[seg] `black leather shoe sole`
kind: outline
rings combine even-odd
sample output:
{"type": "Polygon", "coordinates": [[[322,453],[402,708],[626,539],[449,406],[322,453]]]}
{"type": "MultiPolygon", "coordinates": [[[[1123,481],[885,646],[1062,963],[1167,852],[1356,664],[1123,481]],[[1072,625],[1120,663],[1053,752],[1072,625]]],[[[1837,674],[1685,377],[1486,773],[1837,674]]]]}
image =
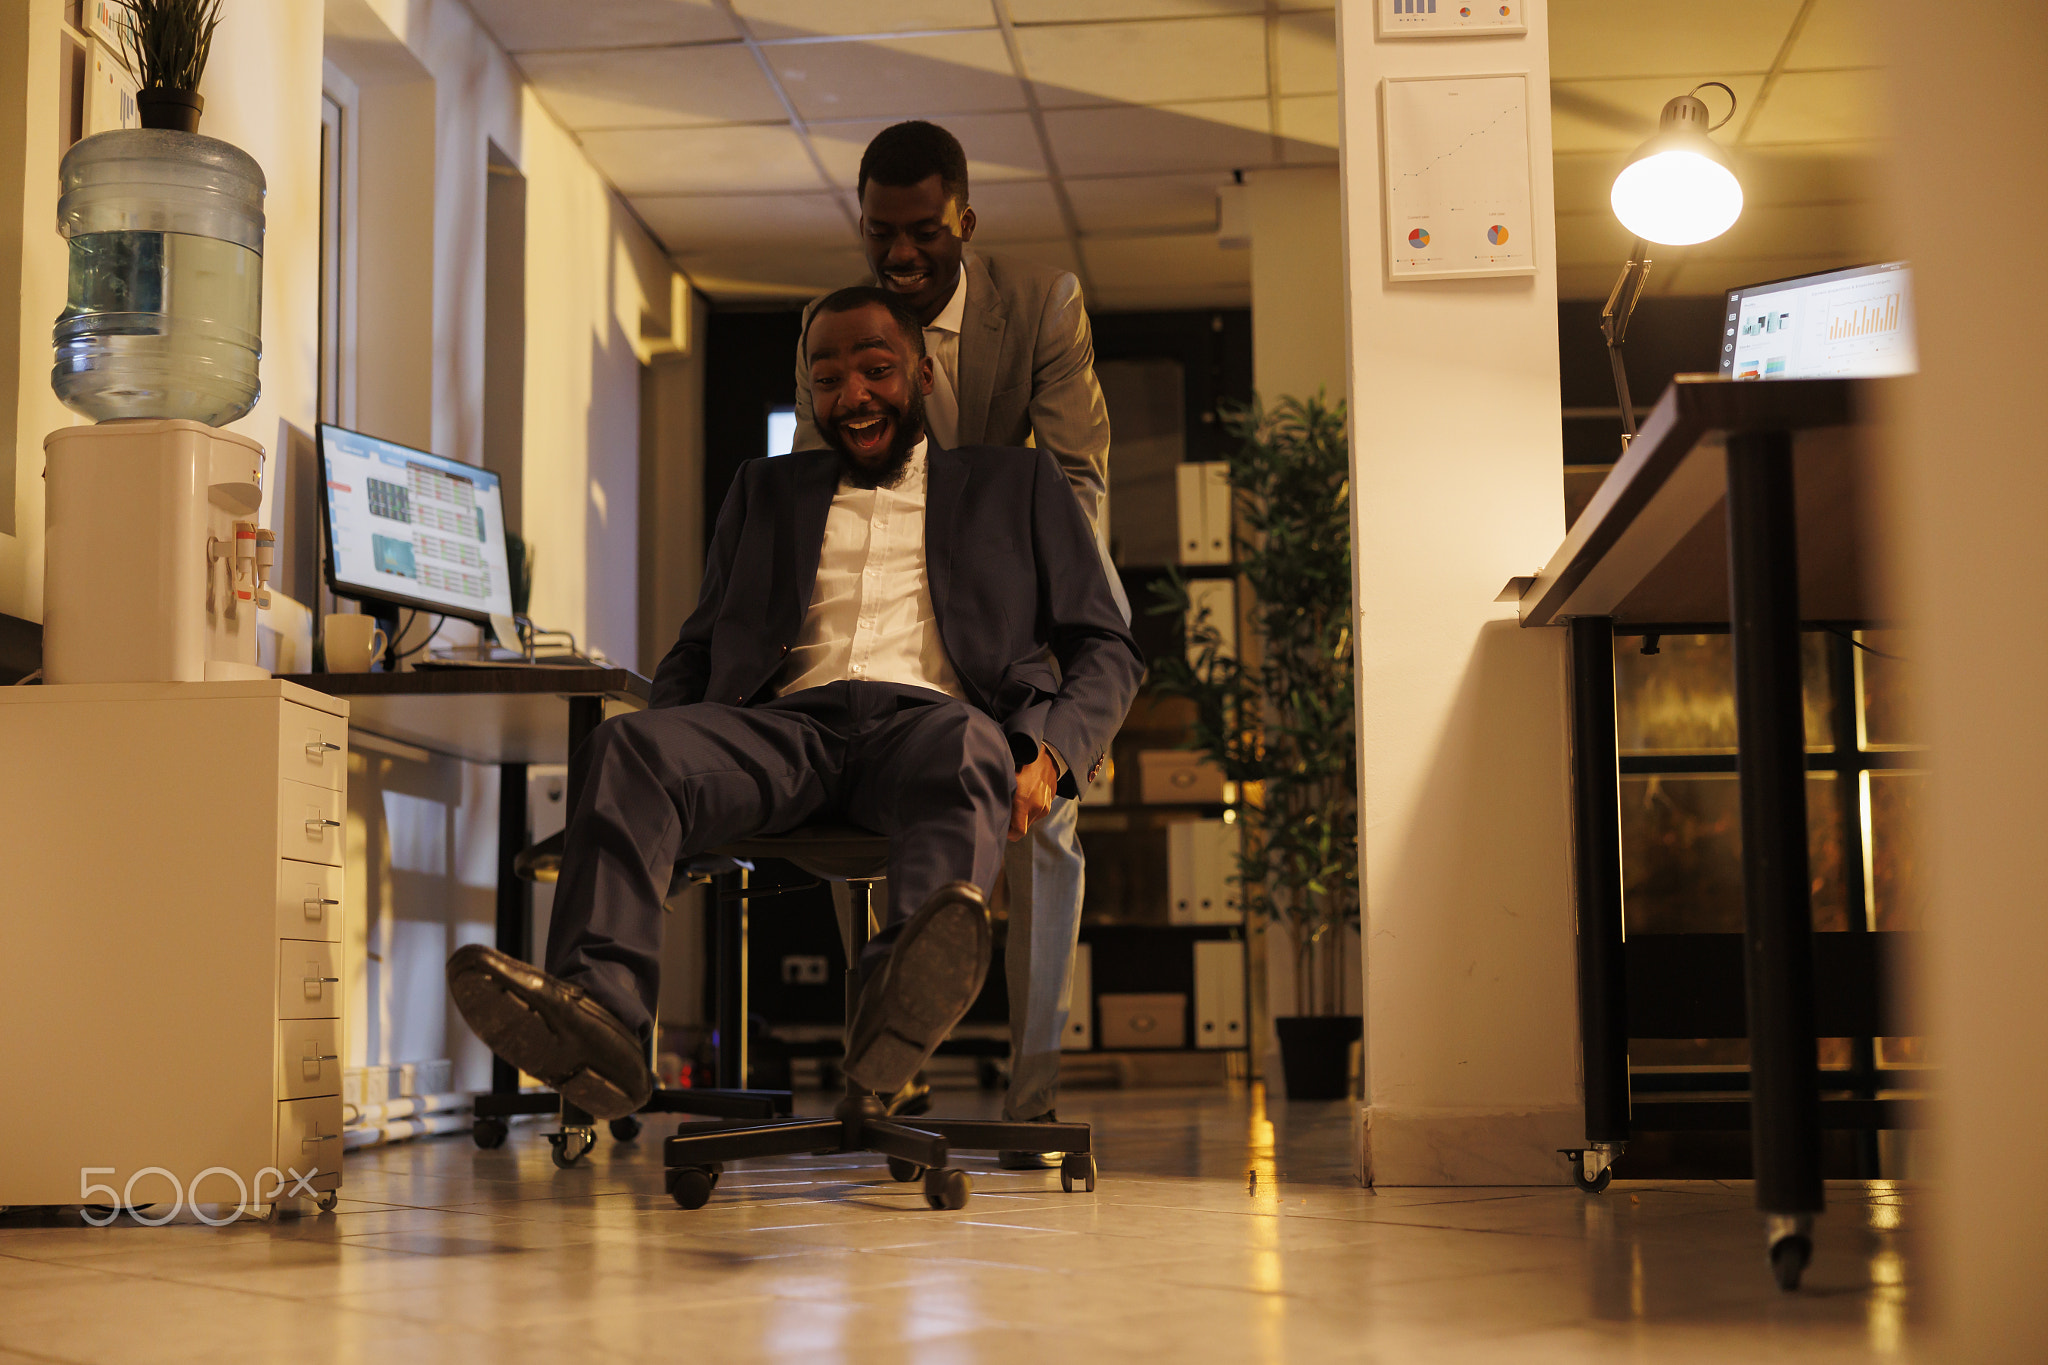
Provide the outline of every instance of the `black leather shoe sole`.
{"type": "MultiPolygon", "coordinates": [[[[1062,1162],[1063,1153],[1028,1150],[1003,1150],[998,1152],[997,1163],[999,1168],[1009,1170],[1039,1170],[1060,1169],[1062,1162]]],[[[1056,1111],[1050,1111],[1045,1114],[1022,1122],[1057,1122],[1056,1111]]]]}
{"type": "Polygon", "coordinates": [[[638,1040],[623,1024],[579,988],[553,978],[541,970],[484,945],[472,944],[459,949],[447,963],[449,993],[466,1022],[497,1056],[555,1089],[563,1098],[601,1122],[623,1117],[643,1107],[655,1083],[638,1040]]]}
{"type": "Polygon", "coordinates": [[[888,1097],[907,1084],[972,1005],[982,988],[991,955],[991,922],[980,891],[969,883],[955,882],[940,888],[902,928],[878,977],[865,985],[849,1035],[844,1071],[855,1083],[888,1097]]]}

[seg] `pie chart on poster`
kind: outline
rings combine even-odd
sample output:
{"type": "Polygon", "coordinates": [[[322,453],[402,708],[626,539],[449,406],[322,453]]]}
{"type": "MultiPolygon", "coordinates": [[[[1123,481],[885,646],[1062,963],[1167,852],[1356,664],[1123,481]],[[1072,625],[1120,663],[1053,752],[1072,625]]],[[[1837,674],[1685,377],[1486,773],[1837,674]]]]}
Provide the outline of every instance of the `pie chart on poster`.
{"type": "Polygon", "coordinates": [[[1417,228],[1408,235],[1408,241],[1411,247],[1418,248],[1426,248],[1430,240],[1430,233],[1425,229],[1417,228]]]}
{"type": "Polygon", "coordinates": [[[1508,229],[1502,225],[1496,224],[1488,228],[1486,236],[1490,244],[1498,246],[1506,242],[1509,237],[1508,229]]]}

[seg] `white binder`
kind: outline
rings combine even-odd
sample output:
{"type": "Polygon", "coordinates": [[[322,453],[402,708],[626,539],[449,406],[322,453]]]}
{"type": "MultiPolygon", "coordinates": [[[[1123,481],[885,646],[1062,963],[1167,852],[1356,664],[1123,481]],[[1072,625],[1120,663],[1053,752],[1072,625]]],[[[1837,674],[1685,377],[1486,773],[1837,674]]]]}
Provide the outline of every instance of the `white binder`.
{"type": "Polygon", "coordinates": [[[1241,889],[1236,881],[1239,832],[1237,825],[1220,820],[1198,820],[1172,824],[1168,827],[1169,919],[1172,924],[1237,924],[1242,921],[1241,889]]]}
{"type": "Polygon", "coordinates": [[[1194,1003],[1195,1029],[1194,1045],[1198,1048],[1231,1048],[1245,1045],[1247,1037],[1244,979],[1244,944],[1236,941],[1198,941],[1194,946],[1195,984],[1194,1003]]]}
{"type": "Polygon", "coordinates": [[[1070,1006],[1060,1045],[1062,1051],[1091,1051],[1094,1045],[1091,945],[1083,943],[1076,946],[1072,969],[1069,996],[1070,1006]]]}

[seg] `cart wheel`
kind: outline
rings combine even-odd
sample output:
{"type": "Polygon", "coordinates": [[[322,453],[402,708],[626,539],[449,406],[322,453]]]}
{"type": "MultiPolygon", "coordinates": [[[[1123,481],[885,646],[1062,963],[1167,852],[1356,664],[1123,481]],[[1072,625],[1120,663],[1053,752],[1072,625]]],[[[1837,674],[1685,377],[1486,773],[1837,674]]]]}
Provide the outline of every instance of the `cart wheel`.
{"type": "Polygon", "coordinates": [[[1060,1178],[1063,1191],[1072,1193],[1078,1183],[1085,1192],[1095,1192],[1097,1169],[1092,1153],[1068,1153],[1061,1158],[1060,1178]]]}
{"type": "Polygon", "coordinates": [[[926,1171],[923,1178],[926,1202],[934,1209],[956,1210],[965,1207],[971,1193],[971,1182],[966,1172],[956,1168],[935,1168],[926,1171]]]}
{"type": "Polygon", "coordinates": [[[478,1149],[489,1150],[501,1147],[507,1139],[510,1126],[502,1119],[493,1117],[477,1118],[472,1125],[472,1138],[478,1149]]]}
{"type": "Polygon", "coordinates": [[[642,1122],[637,1116],[628,1115],[609,1122],[609,1131],[614,1140],[620,1142],[634,1142],[642,1132],[642,1122]]]}
{"type": "Polygon", "coordinates": [[[900,1183],[910,1183],[918,1180],[925,1174],[926,1168],[905,1159],[891,1156],[887,1160],[888,1170],[893,1180],[900,1183]]]}
{"type": "Polygon", "coordinates": [[[337,1207],[339,1200],[339,1194],[337,1190],[327,1192],[319,1197],[316,1201],[316,1205],[321,1213],[333,1213],[337,1207]]]}
{"type": "Polygon", "coordinates": [[[717,1182],[717,1173],[709,1169],[693,1166],[672,1168],[667,1173],[666,1180],[668,1191],[679,1207],[688,1210],[698,1209],[706,1205],[717,1182]]]}
{"type": "Polygon", "coordinates": [[[548,1134],[553,1162],[559,1169],[570,1169],[594,1146],[594,1134],[591,1130],[577,1128],[548,1134]]]}
{"type": "Polygon", "coordinates": [[[1813,1248],[1810,1237],[1794,1234],[1774,1240],[1769,1247],[1769,1262],[1778,1286],[1782,1291],[1791,1292],[1798,1289],[1805,1269],[1810,1262],[1813,1248]]]}
{"type": "Polygon", "coordinates": [[[1571,1166],[1572,1179],[1575,1186],[1583,1192],[1593,1194],[1604,1192],[1611,1184],[1613,1172],[1611,1166],[1605,1166],[1599,1171],[1598,1175],[1588,1179],[1585,1173],[1586,1162],[1584,1153],[1580,1153],[1571,1166]]]}

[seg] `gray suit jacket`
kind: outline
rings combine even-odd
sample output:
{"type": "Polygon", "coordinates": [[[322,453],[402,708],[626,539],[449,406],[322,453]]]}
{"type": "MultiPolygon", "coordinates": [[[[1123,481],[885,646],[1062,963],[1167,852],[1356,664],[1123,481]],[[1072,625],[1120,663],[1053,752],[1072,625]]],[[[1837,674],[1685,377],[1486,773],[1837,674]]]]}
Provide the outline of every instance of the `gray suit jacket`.
{"type": "MultiPolygon", "coordinates": [[[[1073,490],[1091,527],[1099,531],[1105,502],[1110,430],[1105,401],[1095,373],[1091,330],[1076,277],[1071,272],[1006,257],[979,253],[969,246],[964,254],[967,296],[959,348],[957,448],[980,446],[1019,447],[1029,438],[1052,455],[1073,490]]],[[[819,449],[826,445],[813,423],[809,371],[800,341],[796,364],[796,451],[819,449]]],[[[815,302],[804,310],[806,325],[815,302]]]]}

